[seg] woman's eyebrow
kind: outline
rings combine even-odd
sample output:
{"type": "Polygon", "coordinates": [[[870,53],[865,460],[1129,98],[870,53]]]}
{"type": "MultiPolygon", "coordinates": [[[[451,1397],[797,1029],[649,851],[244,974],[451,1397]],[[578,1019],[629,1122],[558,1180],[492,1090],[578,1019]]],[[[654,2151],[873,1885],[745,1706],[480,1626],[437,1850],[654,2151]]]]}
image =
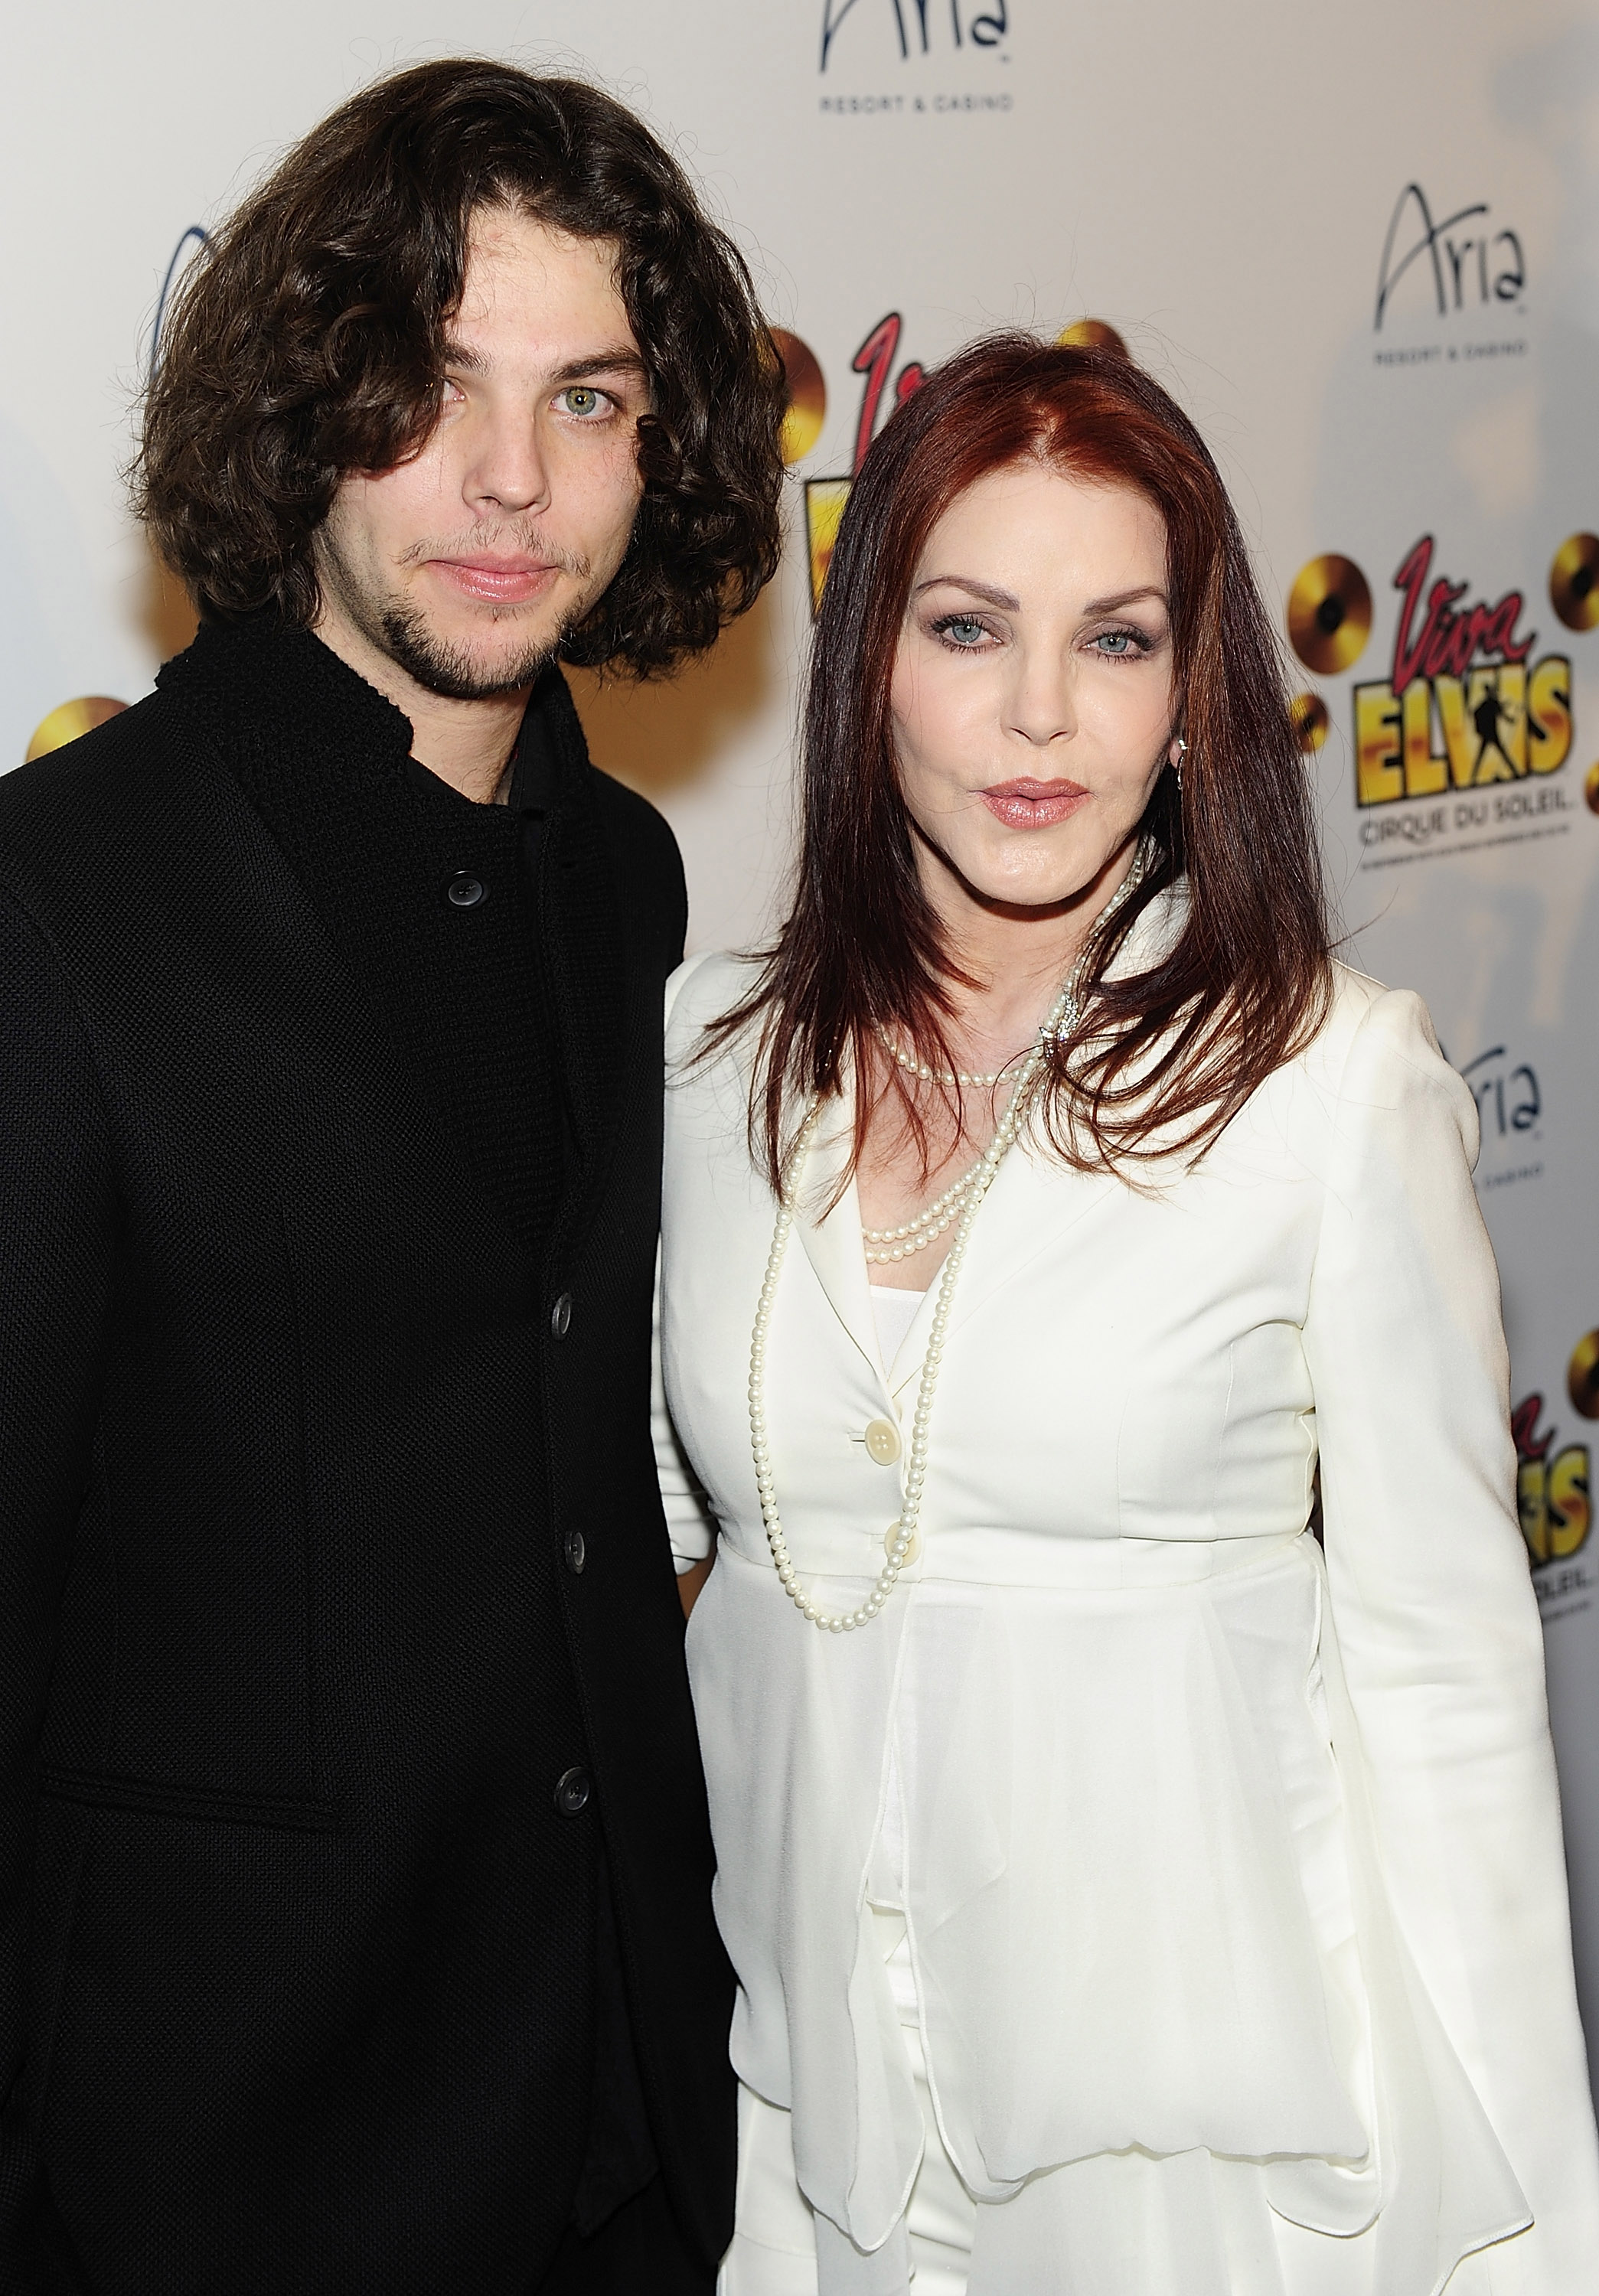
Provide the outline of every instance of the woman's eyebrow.
{"type": "Polygon", "coordinates": [[[1168,603],[1165,593],[1156,586],[1144,586],[1088,602],[1082,611],[1086,617],[1120,610],[1141,600],[1152,599],[1166,606],[1168,603]]]}
{"type": "Polygon", "coordinates": [[[1007,591],[964,576],[939,574],[916,585],[913,594],[917,595],[934,586],[947,586],[959,587],[986,603],[1004,610],[1017,611],[1021,606],[1021,599],[1007,591]]]}

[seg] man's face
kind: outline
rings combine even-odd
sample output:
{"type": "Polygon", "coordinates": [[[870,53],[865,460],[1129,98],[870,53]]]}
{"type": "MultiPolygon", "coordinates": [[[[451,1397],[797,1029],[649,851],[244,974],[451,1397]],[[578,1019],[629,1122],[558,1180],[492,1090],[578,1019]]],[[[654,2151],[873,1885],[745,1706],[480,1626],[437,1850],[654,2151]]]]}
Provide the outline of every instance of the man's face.
{"type": "Polygon", "coordinates": [[[440,417],[419,455],[388,472],[347,477],[316,541],[316,562],[324,600],[319,627],[339,652],[341,624],[428,692],[465,701],[526,687],[562,637],[607,588],[624,557],[641,493],[636,425],[649,404],[644,365],[616,282],[613,242],[569,237],[517,212],[496,208],[480,210],[472,224],[461,308],[448,333],[440,417]]]}

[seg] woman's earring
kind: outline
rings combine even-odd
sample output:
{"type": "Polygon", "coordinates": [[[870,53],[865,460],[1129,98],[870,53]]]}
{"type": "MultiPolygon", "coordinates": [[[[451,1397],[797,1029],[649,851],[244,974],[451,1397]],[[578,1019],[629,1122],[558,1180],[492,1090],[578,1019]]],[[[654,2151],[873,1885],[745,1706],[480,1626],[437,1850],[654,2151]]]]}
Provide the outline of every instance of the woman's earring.
{"type": "Polygon", "coordinates": [[[1182,786],[1183,759],[1187,751],[1188,745],[1183,738],[1177,737],[1175,743],[1176,755],[1172,761],[1179,792],[1182,786]]]}

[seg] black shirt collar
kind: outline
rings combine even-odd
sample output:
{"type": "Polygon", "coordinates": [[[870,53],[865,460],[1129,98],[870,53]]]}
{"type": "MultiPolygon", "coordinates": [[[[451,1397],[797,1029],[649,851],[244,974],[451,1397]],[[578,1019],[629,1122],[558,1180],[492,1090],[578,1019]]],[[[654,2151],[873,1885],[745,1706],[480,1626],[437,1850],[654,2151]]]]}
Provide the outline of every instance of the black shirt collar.
{"type": "MultiPolygon", "coordinates": [[[[157,686],[191,702],[207,715],[302,752],[334,753],[340,769],[384,780],[397,774],[414,780],[411,720],[311,632],[288,626],[274,614],[258,614],[230,624],[205,623],[189,649],[163,666],[157,686]]],[[[560,669],[549,662],[537,678],[518,735],[511,779],[509,808],[524,816],[545,816],[575,791],[587,758],[575,713],[560,669]]],[[[433,788],[448,789],[423,768],[417,768],[433,788]]]]}

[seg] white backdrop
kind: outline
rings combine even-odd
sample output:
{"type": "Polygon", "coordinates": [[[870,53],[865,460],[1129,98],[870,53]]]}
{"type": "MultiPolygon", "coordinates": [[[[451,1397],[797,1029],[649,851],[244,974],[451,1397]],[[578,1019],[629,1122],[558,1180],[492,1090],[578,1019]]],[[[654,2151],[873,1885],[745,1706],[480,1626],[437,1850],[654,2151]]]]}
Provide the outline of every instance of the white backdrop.
{"type": "Polygon", "coordinates": [[[9,221],[0,260],[13,350],[0,381],[0,765],[16,763],[49,713],[84,696],[133,701],[190,626],[123,512],[119,476],[163,275],[187,227],[212,221],[290,140],[383,66],[464,49],[593,74],[638,106],[686,161],[747,250],[772,318],[809,346],[817,371],[794,470],[790,565],[762,606],[675,689],[629,693],[585,682],[578,695],[598,760],[652,794],[674,821],[688,861],[696,944],[748,941],[762,931],[785,862],[794,681],[810,619],[806,512],[821,521],[851,467],[869,387],[886,413],[900,373],[993,324],[1109,323],[1194,414],[1221,459],[1273,599],[1295,615],[1329,863],[1359,959],[1386,980],[1421,988],[1484,1113],[1480,1190],[1505,1273],[1526,1532],[1546,1616],[1588,2025],[1599,2036],[1599,1543],[1589,1544],[1589,1450],[1599,1410],[1599,1247],[1589,1202],[1599,1102],[1591,986],[1599,969],[1599,628],[1587,627],[1599,507],[1590,411],[1599,320],[1599,25],[1579,0],[1382,0],[1325,11],[1277,0],[554,0],[527,7],[481,0],[283,0],[270,12],[155,0],[135,12],[94,1],[13,23],[0,97],[0,167],[9,221]],[[1460,626],[1425,627],[1433,584],[1460,626]]]}

